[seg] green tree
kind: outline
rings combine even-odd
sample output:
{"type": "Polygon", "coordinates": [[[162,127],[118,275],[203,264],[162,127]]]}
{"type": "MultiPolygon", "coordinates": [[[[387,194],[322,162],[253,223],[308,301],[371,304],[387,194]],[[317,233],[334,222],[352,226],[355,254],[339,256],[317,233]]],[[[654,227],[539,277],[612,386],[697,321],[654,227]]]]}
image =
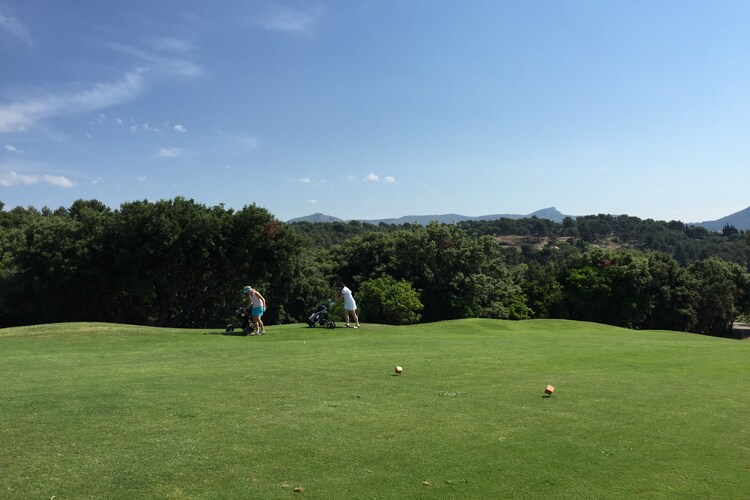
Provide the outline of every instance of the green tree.
{"type": "Polygon", "coordinates": [[[16,265],[14,306],[18,318],[25,323],[40,323],[56,321],[91,320],[100,318],[96,305],[101,295],[97,284],[107,276],[102,274],[92,264],[92,255],[98,254],[100,247],[98,227],[103,223],[97,214],[90,218],[73,219],[65,213],[51,213],[47,215],[37,215],[29,213],[23,226],[23,245],[16,248],[14,259],[16,265]]]}
{"type": "Polygon", "coordinates": [[[319,270],[311,274],[300,267],[301,244],[298,237],[264,209],[250,205],[237,212],[219,206],[209,207],[181,198],[152,202],[145,201],[122,204],[120,210],[112,211],[96,200],[78,200],[68,209],[49,210],[17,209],[0,213],[0,251],[0,324],[25,324],[56,321],[95,320],[168,326],[215,326],[223,324],[232,307],[243,301],[238,292],[246,282],[258,286],[269,300],[269,322],[294,320],[305,315],[296,297],[308,287],[318,288],[317,296],[325,283],[319,270]]]}
{"type": "Polygon", "coordinates": [[[285,290],[287,296],[283,304],[284,316],[280,319],[284,321],[303,321],[319,304],[328,305],[330,301],[336,298],[326,277],[331,266],[327,259],[327,254],[318,250],[302,247],[299,251],[298,257],[290,262],[287,282],[285,290]]]}
{"type": "Polygon", "coordinates": [[[403,279],[397,280],[391,276],[386,275],[378,278],[365,280],[360,286],[358,293],[358,305],[361,310],[360,316],[363,320],[380,323],[399,325],[418,323],[421,317],[421,312],[424,307],[419,298],[419,292],[412,287],[411,283],[403,279]]]}
{"type": "Polygon", "coordinates": [[[520,285],[503,262],[502,251],[492,237],[470,237],[458,226],[432,223],[427,226],[407,226],[391,234],[369,234],[349,240],[343,245],[333,250],[334,275],[346,282],[355,284],[387,274],[397,279],[404,279],[421,291],[421,300],[425,307],[423,317],[424,321],[433,321],[477,316],[507,318],[529,317],[520,285]]]}
{"type": "Polygon", "coordinates": [[[532,261],[522,267],[523,274],[522,287],[528,305],[534,318],[548,318],[553,317],[562,300],[563,294],[563,290],[561,285],[557,279],[557,269],[555,263],[550,263],[543,265],[536,261],[532,261]]]}
{"type": "Polygon", "coordinates": [[[608,263],[603,261],[604,270],[611,285],[611,293],[608,311],[604,314],[610,317],[615,324],[631,327],[641,327],[647,320],[653,307],[652,300],[649,294],[649,286],[651,282],[648,260],[641,252],[627,250],[610,253],[611,258],[608,263]]]}
{"type": "Polygon", "coordinates": [[[653,306],[649,316],[644,325],[645,328],[684,331],[693,331],[697,323],[697,311],[698,291],[695,283],[691,281],[690,275],[679,264],[675,259],[663,252],[655,252],[648,255],[650,280],[649,293],[653,306]]]}
{"type": "Polygon", "coordinates": [[[564,290],[562,304],[564,317],[630,327],[638,327],[646,321],[652,306],[648,293],[650,278],[647,259],[643,255],[630,251],[613,251],[596,248],[589,252],[571,255],[562,270],[559,280],[564,290]]]}
{"type": "Polygon", "coordinates": [[[221,207],[207,208],[190,200],[178,198],[155,202],[141,201],[122,204],[108,235],[107,247],[112,256],[112,274],[117,285],[112,301],[115,317],[124,322],[165,326],[204,326],[202,320],[207,313],[202,309],[222,294],[224,287],[231,284],[222,282],[226,277],[228,250],[231,240],[231,218],[221,207]]]}
{"type": "Polygon", "coordinates": [[[572,319],[599,322],[608,322],[605,315],[606,303],[611,292],[611,285],[599,268],[590,265],[573,267],[564,273],[561,280],[564,292],[563,299],[563,317],[572,319]]]}
{"type": "Polygon", "coordinates": [[[724,336],[731,335],[734,321],[740,315],[746,312],[748,307],[748,294],[750,294],[750,277],[745,269],[734,263],[730,263],[715,257],[693,263],[686,269],[695,282],[698,299],[697,304],[697,324],[695,332],[717,336],[724,336]]]}
{"type": "Polygon", "coordinates": [[[299,250],[299,240],[268,212],[255,206],[246,207],[236,213],[218,206],[208,208],[191,200],[177,198],[153,203],[144,201],[124,204],[116,215],[107,246],[112,255],[112,273],[118,286],[111,302],[120,321],[168,326],[207,326],[220,324],[232,308],[243,300],[239,293],[243,285],[251,284],[261,290],[269,302],[268,323],[289,320],[289,314],[283,306],[289,297],[290,290],[288,283],[293,274],[299,250]]]}
{"type": "Polygon", "coordinates": [[[23,281],[19,276],[19,269],[17,263],[17,255],[25,246],[25,231],[20,225],[14,222],[12,216],[2,210],[3,205],[0,201],[0,327],[14,325],[14,318],[18,318],[18,300],[22,294],[23,281]]]}

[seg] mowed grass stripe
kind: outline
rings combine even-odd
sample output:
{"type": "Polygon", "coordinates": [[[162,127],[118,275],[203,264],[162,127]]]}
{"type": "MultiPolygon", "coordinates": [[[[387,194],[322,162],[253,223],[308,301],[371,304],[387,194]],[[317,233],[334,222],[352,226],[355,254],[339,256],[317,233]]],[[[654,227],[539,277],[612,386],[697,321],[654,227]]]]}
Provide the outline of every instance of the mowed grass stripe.
{"type": "Polygon", "coordinates": [[[518,322],[465,320],[406,327],[367,325],[361,329],[323,330],[297,325],[273,326],[264,337],[234,337],[218,331],[176,330],[101,324],[64,324],[0,330],[0,407],[4,424],[0,433],[0,497],[7,498],[132,498],[292,498],[300,486],[307,498],[606,498],[750,498],[750,452],[746,420],[750,407],[743,393],[750,383],[750,343],[671,332],[637,332],[588,323],[546,320],[518,322]],[[543,397],[547,383],[557,388],[552,397],[543,397]],[[405,367],[401,377],[392,372],[396,364],[405,367]]]}

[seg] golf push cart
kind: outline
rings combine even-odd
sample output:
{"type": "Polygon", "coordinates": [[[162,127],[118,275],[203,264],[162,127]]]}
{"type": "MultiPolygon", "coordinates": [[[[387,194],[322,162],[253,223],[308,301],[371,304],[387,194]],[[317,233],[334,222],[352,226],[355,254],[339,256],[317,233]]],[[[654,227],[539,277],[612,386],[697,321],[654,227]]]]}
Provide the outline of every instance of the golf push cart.
{"type": "MultiPolygon", "coordinates": [[[[254,335],[254,326],[251,321],[250,313],[245,307],[241,306],[234,310],[234,315],[237,319],[239,323],[239,328],[241,329],[242,335],[254,335]]],[[[236,325],[231,323],[228,323],[225,329],[227,333],[232,333],[235,331],[236,325]]]]}
{"type": "Polygon", "coordinates": [[[313,327],[318,326],[325,327],[331,329],[337,327],[334,321],[330,320],[327,307],[324,305],[320,305],[314,312],[309,315],[306,321],[309,327],[313,327]]]}

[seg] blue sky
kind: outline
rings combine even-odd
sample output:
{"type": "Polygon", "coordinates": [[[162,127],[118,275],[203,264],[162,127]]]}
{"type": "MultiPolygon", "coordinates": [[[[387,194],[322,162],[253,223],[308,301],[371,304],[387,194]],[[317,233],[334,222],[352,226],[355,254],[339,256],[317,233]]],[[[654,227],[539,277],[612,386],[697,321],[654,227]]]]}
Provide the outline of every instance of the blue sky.
{"type": "Polygon", "coordinates": [[[471,0],[201,1],[0,0],[0,198],[7,210],[15,206],[67,207],[76,199],[97,199],[114,208],[127,201],[187,197],[210,206],[220,204],[237,209],[254,202],[282,220],[320,212],[346,219],[368,219],[427,214],[526,214],[551,205],[570,215],[605,213],[690,222],[716,219],[750,206],[750,1],[471,0]]]}

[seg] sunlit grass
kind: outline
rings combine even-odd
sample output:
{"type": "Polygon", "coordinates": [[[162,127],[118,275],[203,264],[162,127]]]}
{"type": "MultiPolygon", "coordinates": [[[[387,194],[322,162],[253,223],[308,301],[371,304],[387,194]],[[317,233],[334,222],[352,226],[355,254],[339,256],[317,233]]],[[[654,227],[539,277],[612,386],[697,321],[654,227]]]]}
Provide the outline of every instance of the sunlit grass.
{"type": "Polygon", "coordinates": [[[744,393],[750,385],[750,343],[670,332],[638,332],[579,322],[468,320],[403,327],[366,325],[361,329],[311,329],[299,325],[273,326],[264,337],[229,337],[218,331],[172,330],[105,324],[69,324],[0,329],[0,498],[291,498],[300,494],[307,498],[750,498],[750,442],[746,424],[750,406],[744,393]],[[552,397],[543,397],[547,383],[557,387],[552,397]],[[400,377],[392,371],[397,364],[405,368],[400,377]]]}

